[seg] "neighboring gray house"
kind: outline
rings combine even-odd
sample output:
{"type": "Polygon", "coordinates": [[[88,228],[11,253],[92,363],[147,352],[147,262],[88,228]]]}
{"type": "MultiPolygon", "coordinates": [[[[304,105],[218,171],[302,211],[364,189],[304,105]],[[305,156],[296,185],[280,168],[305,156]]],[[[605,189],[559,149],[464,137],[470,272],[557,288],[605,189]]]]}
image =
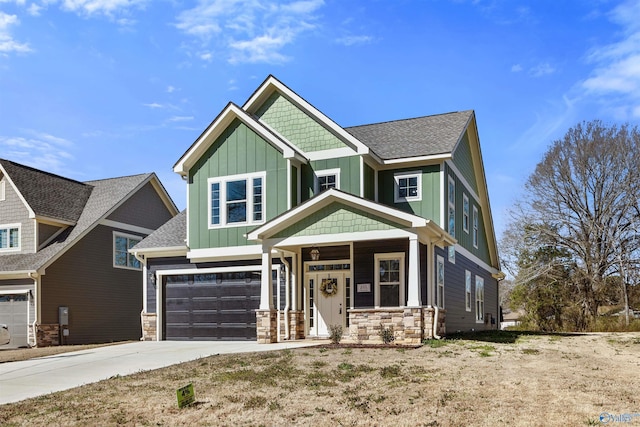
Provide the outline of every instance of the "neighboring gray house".
{"type": "Polygon", "coordinates": [[[188,197],[186,212],[131,249],[144,261],[145,303],[142,317],[145,339],[189,340],[216,339],[253,339],[265,343],[289,339],[328,336],[332,325],[342,326],[350,338],[363,342],[380,342],[379,330],[394,327],[396,342],[413,343],[448,332],[498,328],[498,281],[502,279],[475,114],[472,110],[352,127],[341,127],[273,76],[269,76],[241,107],[230,102],[176,163],[173,170],[185,179],[188,197]]]}
{"type": "Polygon", "coordinates": [[[9,325],[12,342],[0,348],[65,344],[97,343],[139,339],[141,335],[140,314],[142,307],[141,262],[127,250],[178,213],[175,205],[154,173],[85,182],[79,182],[0,158],[0,323],[9,325]]]}

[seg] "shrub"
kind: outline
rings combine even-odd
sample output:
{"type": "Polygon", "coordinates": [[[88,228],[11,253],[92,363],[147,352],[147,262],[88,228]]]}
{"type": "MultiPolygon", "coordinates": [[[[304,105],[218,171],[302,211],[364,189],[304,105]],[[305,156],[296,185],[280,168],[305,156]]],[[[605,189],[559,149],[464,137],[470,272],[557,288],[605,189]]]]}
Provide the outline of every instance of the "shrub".
{"type": "Polygon", "coordinates": [[[395,339],[394,330],[392,325],[391,325],[387,328],[381,328],[379,334],[384,344],[388,344],[392,343],[395,339]]]}
{"type": "Polygon", "coordinates": [[[343,327],[340,325],[331,325],[329,326],[330,334],[330,339],[333,344],[339,344],[342,338],[343,334],[343,327]]]}

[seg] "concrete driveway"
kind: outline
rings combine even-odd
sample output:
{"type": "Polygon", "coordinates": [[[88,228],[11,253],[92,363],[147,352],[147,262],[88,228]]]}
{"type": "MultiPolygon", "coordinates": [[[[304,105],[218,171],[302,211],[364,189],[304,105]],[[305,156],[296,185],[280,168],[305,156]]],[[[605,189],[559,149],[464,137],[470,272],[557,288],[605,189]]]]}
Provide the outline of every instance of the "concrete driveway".
{"type": "Polygon", "coordinates": [[[293,341],[284,343],[260,344],[253,342],[184,342],[168,341],[152,342],[148,341],[114,345],[20,361],[0,364],[0,405],[10,403],[99,381],[118,375],[126,375],[138,372],[160,368],[208,356],[221,354],[270,351],[318,345],[323,341],[293,341]]]}

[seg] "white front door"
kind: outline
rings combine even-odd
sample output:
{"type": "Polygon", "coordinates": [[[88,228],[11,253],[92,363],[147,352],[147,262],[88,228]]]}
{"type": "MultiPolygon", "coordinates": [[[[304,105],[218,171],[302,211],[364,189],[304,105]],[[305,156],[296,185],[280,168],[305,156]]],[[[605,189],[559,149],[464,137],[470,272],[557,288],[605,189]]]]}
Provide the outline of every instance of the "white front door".
{"type": "Polygon", "coordinates": [[[330,332],[329,325],[338,325],[344,327],[345,323],[345,273],[338,271],[324,271],[322,272],[310,272],[306,274],[306,281],[309,298],[309,334],[317,336],[329,336],[330,332]]]}

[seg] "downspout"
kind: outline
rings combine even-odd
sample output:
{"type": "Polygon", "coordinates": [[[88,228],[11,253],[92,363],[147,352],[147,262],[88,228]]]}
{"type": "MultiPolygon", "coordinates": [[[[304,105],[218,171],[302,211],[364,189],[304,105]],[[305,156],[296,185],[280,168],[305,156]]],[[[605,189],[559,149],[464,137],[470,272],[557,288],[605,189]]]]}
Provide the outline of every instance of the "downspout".
{"type": "MultiPolygon", "coordinates": [[[[285,340],[289,340],[290,336],[289,314],[290,304],[290,273],[291,267],[289,263],[284,256],[284,252],[280,251],[279,253],[281,262],[285,265],[285,305],[284,312],[285,334],[285,340]]],[[[278,333],[278,339],[280,336],[278,333]]]]}
{"type": "Polygon", "coordinates": [[[31,325],[32,333],[32,337],[33,335],[32,341],[28,343],[30,347],[37,347],[37,332],[38,310],[37,308],[38,302],[37,298],[38,294],[38,284],[39,278],[36,273],[34,278],[34,272],[29,272],[28,275],[34,282],[34,295],[33,297],[35,306],[34,313],[35,311],[34,319],[31,325]]]}

